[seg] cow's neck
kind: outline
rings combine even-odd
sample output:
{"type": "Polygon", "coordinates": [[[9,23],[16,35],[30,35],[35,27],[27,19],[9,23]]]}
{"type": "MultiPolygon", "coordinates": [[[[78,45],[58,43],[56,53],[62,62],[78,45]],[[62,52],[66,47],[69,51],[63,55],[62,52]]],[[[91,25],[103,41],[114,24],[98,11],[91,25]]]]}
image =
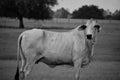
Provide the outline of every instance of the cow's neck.
{"type": "Polygon", "coordinates": [[[88,55],[89,57],[92,56],[92,52],[93,44],[92,40],[87,40],[86,38],[86,45],[88,48],[87,47],[88,51],[88,55]]]}

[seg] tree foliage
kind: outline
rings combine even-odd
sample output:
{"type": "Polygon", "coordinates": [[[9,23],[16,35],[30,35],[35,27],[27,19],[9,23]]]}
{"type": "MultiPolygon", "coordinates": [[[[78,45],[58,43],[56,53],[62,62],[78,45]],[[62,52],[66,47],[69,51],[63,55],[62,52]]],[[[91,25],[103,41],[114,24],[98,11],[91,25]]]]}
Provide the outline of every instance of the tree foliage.
{"type": "Polygon", "coordinates": [[[89,5],[85,5],[83,6],[77,10],[73,11],[72,16],[72,18],[76,18],[87,19],[92,18],[99,19],[103,19],[104,18],[103,15],[104,10],[103,9],[99,9],[97,6],[93,5],[87,6],[89,5]]]}
{"type": "Polygon", "coordinates": [[[117,10],[113,13],[112,18],[113,19],[120,20],[120,10],[117,10]]]}
{"type": "Polygon", "coordinates": [[[17,12],[17,7],[15,5],[15,0],[0,0],[0,16],[1,16],[5,17],[3,16],[8,17],[16,17],[18,15],[17,12]]]}
{"type": "Polygon", "coordinates": [[[50,8],[50,7],[55,5],[56,3],[57,5],[57,0],[0,0],[0,9],[1,13],[0,11],[0,16],[11,17],[17,17],[20,21],[20,27],[23,27],[23,19],[22,21],[23,17],[29,18],[40,19],[44,20],[42,19],[47,19],[51,18],[51,12],[52,12],[50,8]]]}
{"type": "Polygon", "coordinates": [[[70,15],[70,13],[67,9],[61,8],[59,9],[54,13],[54,17],[59,18],[68,18],[68,15],[70,15]]]}

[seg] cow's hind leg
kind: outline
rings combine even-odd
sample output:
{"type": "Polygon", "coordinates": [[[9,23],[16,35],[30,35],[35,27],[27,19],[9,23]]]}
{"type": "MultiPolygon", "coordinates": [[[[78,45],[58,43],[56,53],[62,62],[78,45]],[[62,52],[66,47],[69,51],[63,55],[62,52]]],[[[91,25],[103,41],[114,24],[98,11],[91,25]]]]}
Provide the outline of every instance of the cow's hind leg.
{"type": "Polygon", "coordinates": [[[27,78],[27,77],[30,73],[31,72],[33,67],[36,63],[36,61],[41,59],[43,57],[39,56],[34,56],[36,57],[30,57],[32,58],[29,57],[27,61],[27,63],[24,69],[25,74],[25,78],[27,78]]]}
{"type": "Polygon", "coordinates": [[[24,58],[22,59],[21,60],[21,67],[19,72],[20,74],[19,78],[21,79],[19,80],[25,80],[25,74],[24,70],[26,63],[26,59],[24,58]]]}
{"type": "Polygon", "coordinates": [[[25,74],[24,72],[25,76],[26,80],[28,76],[32,70],[32,69],[35,64],[35,60],[36,62],[35,57],[30,57],[28,58],[27,59],[27,64],[25,66],[24,70],[25,74]]]}
{"type": "Polygon", "coordinates": [[[26,80],[27,77],[31,70],[33,65],[35,64],[34,61],[30,60],[31,61],[27,60],[22,60],[22,63],[20,71],[20,80],[26,80]]]}
{"type": "Polygon", "coordinates": [[[25,70],[25,78],[27,78],[31,71],[35,63],[36,62],[32,61],[30,63],[29,61],[25,67],[24,72],[25,70]]]}

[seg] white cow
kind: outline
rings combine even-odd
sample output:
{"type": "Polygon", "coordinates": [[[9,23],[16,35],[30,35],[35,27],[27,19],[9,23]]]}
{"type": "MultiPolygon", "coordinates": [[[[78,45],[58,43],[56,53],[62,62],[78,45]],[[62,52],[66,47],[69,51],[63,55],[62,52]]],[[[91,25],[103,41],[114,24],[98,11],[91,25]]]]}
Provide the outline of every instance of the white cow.
{"type": "Polygon", "coordinates": [[[79,80],[80,69],[84,66],[88,64],[90,61],[90,60],[92,53],[92,49],[96,34],[99,31],[100,27],[101,26],[97,25],[96,21],[92,20],[89,20],[85,25],[81,25],[72,30],[71,30],[67,32],[57,32],[49,31],[41,29],[36,29],[28,30],[24,32],[19,36],[18,43],[17,63],[18,64],[17,69],[17,71],[15,76],[15,80],[24,80],[30,72],[32,67],[39,62],[42,62],[46,64],[51,67],[54,67],[60,65],[68,65],[73,66],[76,68],[76,72],[75,76],[76,80],[79,80]],[[19,57],[21,57],[21,67],[19,61],[19,57]],[[20,70],[19,68],[20,65],[20,70]]]}

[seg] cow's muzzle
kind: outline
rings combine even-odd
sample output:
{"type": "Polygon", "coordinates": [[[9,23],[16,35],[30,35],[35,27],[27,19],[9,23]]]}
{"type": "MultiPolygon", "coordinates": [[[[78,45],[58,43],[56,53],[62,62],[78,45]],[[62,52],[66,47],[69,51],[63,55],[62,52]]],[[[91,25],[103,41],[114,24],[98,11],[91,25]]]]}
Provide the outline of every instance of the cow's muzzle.
{"type": "Polygon", "coordinates": [[[87,39],[91,40],[92,39],[92,35],[87,35],[87,39]]]}

